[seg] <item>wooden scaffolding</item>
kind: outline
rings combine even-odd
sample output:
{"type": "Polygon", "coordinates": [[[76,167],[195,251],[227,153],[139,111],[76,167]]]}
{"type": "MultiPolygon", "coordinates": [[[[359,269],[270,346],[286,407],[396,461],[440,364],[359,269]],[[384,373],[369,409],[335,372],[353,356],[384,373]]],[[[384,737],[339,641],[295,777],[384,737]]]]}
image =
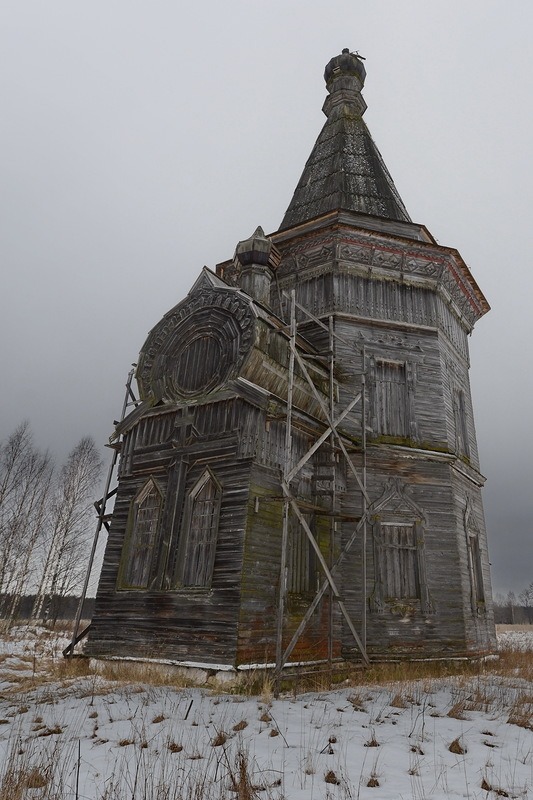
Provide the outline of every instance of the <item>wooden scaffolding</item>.
{"type": "Polygon", "coordinates": [[[345,605],[336,580],[340,567],[356,540],[361,536],[362,558],[362,585],[364,594],[366,583],[367,510],[370,504],[366,488],[366,427],[365,358],[363,350],[363,369],[361,377],[361,390],[339,414],[336,405],[335,355],[336,341],[341,338],[334,332],[334,319],[330,314],[327,326],[296,301],[294,288],[290,293],[284,293],[284,298],[289,301],[290,311],[289,333],[290,347],[285,449],[285,459],[281,481],[284,498],[279,597],[276,624],[276,680],[277,684],[293,650],[323,597],[328,593],[329,599],[328,660],[331,669],[333,657],[333,603],[336,602],[365,664],[369,663],[366,648],[366,603],[362,603],[361,629],[359,633],[345,605]],[[288,645],[283,647],[284,622],[287,593],[287,573],[291,514],[304,532],[322,570],[324,577],[288,645]],[[291,483],[317,450],[329,440],[330,445],[332,473],[331,487],[329,564],[320,548],[291,488],[291,483]],[[293,466],[292,445],[293,391],[296,364],[307,382],[327,421],[327,427],[298,462],[293,466]],[[314,384],[304,361],[297,348],[297,310],[307,320],[327,331],[329,339],[328,355],[329,377],[329,404],[326,404],[314,384]],[[363,513],[341,549],[338,557],[334,561],[334,547],[336,527],[342,516],[337,507],[335,492],[335,469],[339,450],[361,491],[363,513]],[[362,467],[361,476],[355,466],[339,426],[357,404],[361,404],[361,447],[362,467]]]}

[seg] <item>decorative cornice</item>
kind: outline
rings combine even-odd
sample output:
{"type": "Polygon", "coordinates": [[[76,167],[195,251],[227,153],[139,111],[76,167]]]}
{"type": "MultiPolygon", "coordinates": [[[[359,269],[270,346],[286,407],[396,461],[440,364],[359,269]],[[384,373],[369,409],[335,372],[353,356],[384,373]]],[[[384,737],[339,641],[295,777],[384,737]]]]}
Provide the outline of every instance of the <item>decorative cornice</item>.
{"type": "Polygon", "coordinates": [[[445,302],[455,308],[456,315],[465,321],[466,329],[471,330],[477,320],[489,310],[488,304],[457,251],[430,244],[414,246],[411,240],[392,240],[382,238],[377,234],[370,235],[366,232],[341,229],[330,230],[314,237],[281,243],[282,259],[279,270],[281,284],[290,283],[290,276],[297,274],[300,281],[308,276],[308,270],[320,268],[324,271],[333,269],[341,271],[347,269],[368,278],[394,280],[403,283],[425,284],[429,289],[437,290],[445,302]]]}

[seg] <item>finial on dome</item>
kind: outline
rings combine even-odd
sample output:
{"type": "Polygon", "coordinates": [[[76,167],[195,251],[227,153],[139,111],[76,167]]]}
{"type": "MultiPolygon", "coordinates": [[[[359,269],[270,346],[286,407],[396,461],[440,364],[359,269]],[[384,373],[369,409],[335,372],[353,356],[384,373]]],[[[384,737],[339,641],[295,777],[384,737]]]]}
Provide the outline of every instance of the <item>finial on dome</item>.
{"type": "Polygon", "coordinates": [[[238,243],[235,252],[235,258],[243,268],[250,264],[269,266],[274,269],[277,265],[276,259],[277,249],[273,244],[272,240],[266,237],[262,227],[258,226],[251,237],[238,243]]]}
{"type": "Polygon", "coordinates": [[[357,53],[352,53],[348,48],[344,48],[341,54],[331,59],[326,66],[324,74],[327,90],[329,94],[323,106],[324,113],[329,116],[332,108],[340,103],[347,103],[356,106],[358,113],[362,115],[367,107],[361,93],[365,81],[366,71],[363,62],[364,58],[357,53]]]}

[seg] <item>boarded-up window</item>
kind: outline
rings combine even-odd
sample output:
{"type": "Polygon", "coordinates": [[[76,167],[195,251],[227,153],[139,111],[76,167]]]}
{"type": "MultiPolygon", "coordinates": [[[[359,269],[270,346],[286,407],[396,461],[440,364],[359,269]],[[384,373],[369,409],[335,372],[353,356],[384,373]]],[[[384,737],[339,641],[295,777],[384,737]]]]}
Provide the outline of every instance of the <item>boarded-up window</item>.
{"type": "Polygon", "coordinates": [[[129,526],[130,530],[123,557],[121,582],[122,588],[146,589],[149,585],[157,539],[158,528],[163,500],[162,494],[151,478],[139,492],[133,502],[130,513],[129,526]]]}
{"type": "Polygon", "coordinates": [[[382,548],[381,546],[383,594],[385,599],[415,599],[420,598],[420,583],[415,525],[400,523],[381,524],[382,548]]]}
{"type": "Polygon", "coordinates": [[[374,394],[374,414],[376,435],[385,435],[401,437],[408,437],[410,433],[410,419],[406,364],[402,362],[375,360],[374,394]]]}
{"type": "MultiPolygon", "coordinates": [[[[315,554],[306,532],[298,520],[291,520],[291,529],[289,541],[287,580],[287,591],[293,593],[305,593],[314,589],[315,573],[315,554]]],[[[307,523],[312,531],[312,515],[303,515],[307,523]]]]}
{"type": "Polygon", "coordinates": [[[207,386],[212,375],[216,375],[221,363],[222,355],[221,347],[216,331],[209,335],[205,333],[197,336],[190,341],[187,346],[180,351],[175,363],[174,374],[176,383],[180,390],[188,394],[200,391],[207,386]]]}
{"type": "Polygon", "coordinates": [[[468,537],[470,566],[472,587],[472,594],[473,600],[477,603],[483,603],[485,599],[484,593],[482,569],[481,555],[479,541],[479,535],[470,533],[468,537]]]}
{"type": "Polygon", "coordinates": [[[190,492],[186,500],[182,542],[179,551],[179,584],[184,587],[210,588],[215,559],[221,496],[221,488],[209,470],[206,471],[190,492]]]}
{"type": "Polygon", "coordinates": [[[462,455],[469,456],[469,446],[467,422],[465,402],[465,396],[463,390],[456,390],[454,400],[454,406],[457,448],[457,452],[462,455]]]}
{"type": "Polygon", "coordinates": [[[470,576],[471,596],[471,604],[473,613],[479,613],[485,601],[482,560],[482,556],[480,543],[481,539],[479,527],[474,509],[474,504],[471,499],[467,497],[464,518],[467,554],[468,564],[470,576]]]}

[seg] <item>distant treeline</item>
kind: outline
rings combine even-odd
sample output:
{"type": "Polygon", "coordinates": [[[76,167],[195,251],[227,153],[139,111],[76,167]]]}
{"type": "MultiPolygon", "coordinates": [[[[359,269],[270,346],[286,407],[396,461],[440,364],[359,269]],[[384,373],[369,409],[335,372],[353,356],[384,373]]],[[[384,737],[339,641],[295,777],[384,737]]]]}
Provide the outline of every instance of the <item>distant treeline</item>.
{"type": "MultiPolygon", "coordinates": [[[[56,595],[47,597],[42,611],[47,620],[74,620],[76,615],[80,598],[72,595],[63,596],[56,595]]],[[[31,619],[34,613],[37,597],[36,595],[27,595],[17,598],[10,594],[0,594],[0,619],[11,618],[13,608],[16,603],[16,613],[15,618],[23,621],[31,619]]],[[[83,619],[91,619],[94,611],[94,598],[85,598],[82,614],[83,619]]]]}
{"type": "Polygon", "coordinates": [[[494,606],[494,616],[496,624],[533,624],[533,607],[529,606],[511,605],[495,603],[494,606]]]}

